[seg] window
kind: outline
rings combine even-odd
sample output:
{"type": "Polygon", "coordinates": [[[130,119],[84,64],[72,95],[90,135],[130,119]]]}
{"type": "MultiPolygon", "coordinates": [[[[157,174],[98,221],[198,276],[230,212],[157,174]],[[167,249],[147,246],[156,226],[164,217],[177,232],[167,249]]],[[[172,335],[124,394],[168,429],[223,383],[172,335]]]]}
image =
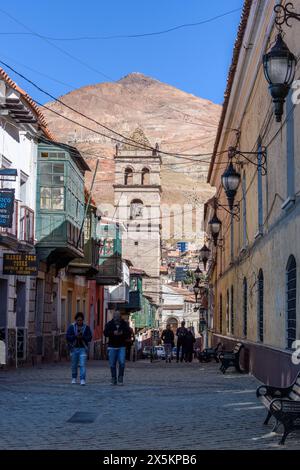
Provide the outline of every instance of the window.
{"type": "Polygon", "coordinates": [[[27,184],[28,176],[21,172],[20,177],[20,199],[22,203],[26,205],[27,201],[27,184]]]}
{"type": "Polygon", "coordinates": [[[257,172],[258,184],[257,197],[258,195],[258,233],[261,234],[263,233],[263,199],[262,178],[262,163],[263,159],[262,150],[262,145],[260,140],[259,138],[259,143],[257,151],[258,151],[258,168],[257,172]]]}
{"type": "Polygon", "coordinates": [[[80,299],[77,299],[76,304],[76,313],[79,312],[80,312],[80,299]]]}
{"type": "Polygon", "coordinates": [[[20,211],[20,240],[32,243],[34,242],[34,211],[33,211],[25,206],[21,206],[20,211]]]}
{"type": "Polygon", "coordinates": [[[40,162],[40,208],[48,210],[64,210],[64,163],[52,163],[40,162]]]}
{"type": "Polygon", "coordinates": [[[150,183],[150,170],[147,168],[143,168],[141,176],[141,184],[144,185],[149,185],[150,183]]]}
{"type": "Polygon", "coordinates": [[[73,309],[72,300],[72,292],[73,291],[69,290],[67,296],[67,310],[68,308],[67,314],[67,318],[68,326],[71,322],[72,323],[73,316],[72,315],[72,307],[73,309]]]}
{"type": "Polygon", "coordinates": [[[243,215],[242,219],[243,223],[243,246],[244,248],[247,244],[247,215],[246,196],[246,190],[247,192],[246,185],[246,175],[244,172],[242,182],[242,191],[243,211],[243,215]]]}
{"type": "Polygon", "coordinates": [[[219,312],[219,332],[222,333],[223,321],[223,313],[222,298],[222,294],[220,295],[219,312]]]}
{"type": "Polygon", "coordinates": [[[234,288],[235,287],[231,286],[231,310],[230,314],[231,314],[230,330],[232,335],[234,335],[234,288]]]}
{"type": "Polygon", "coordinates": [[[131,202],[130,209],[130,218],[133,219],[142,218],[143,214],[143,203],[141,200],[135,199],[131,202]]]}
{"type": "Polygon", "coordinates": [[[61,300],[61,332],[65,332],[66,330],[66,300],[67,299],[63,298],[61,300]]]}
{"type": "Polygon", "coordinates": [[[247,325],[248,307],[247,303],[248,297],[248,291],[247,284],[247,280],[248,279],[244,278],[243,285],[243,333],[244,337],[247,337],[247,325]]]}
{"type": "Polygon", "coordinates": [[[124,180],[124,184],[127,185],[132,185],[133,183],[133,170],[131,168],[127,168],[125,169],[124,180]]]}
{"type": "Polygon", "coordinates": [[[230,331],[230,300],[229,289],[227,289],[226,302],[226,330],[228,334],[230,331]]]}
{"type": "Polygon", "coordinates": [[[87,300],[83,299],[82,304],[82,312],[84,315],[85,317],[86,313],[86,301],[87,300]]]}
{"type": "Polygon", "coordinates": [[[297,291],[296,292],[297,284],[297,274],[296,269],[297,269],[295,257],[291,255],[288,261],[286,271],[286,298],[287,320],[286,324],[287,334],[287,348],[290,349],[293,347],[293,343],[296,339],[296,313],[297,291]]]}
{"type": "Polygon", "coordinates": [[[264,340],[264,278],[263,271],[260,269],[258,277],[258,335],[259,341],[263,342],[264,340]]]}

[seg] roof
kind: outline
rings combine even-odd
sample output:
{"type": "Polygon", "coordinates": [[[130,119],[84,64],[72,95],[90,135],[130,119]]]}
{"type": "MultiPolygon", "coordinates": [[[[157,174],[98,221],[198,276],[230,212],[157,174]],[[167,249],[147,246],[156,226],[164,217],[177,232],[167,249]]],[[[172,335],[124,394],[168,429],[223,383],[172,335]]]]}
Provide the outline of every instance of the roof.
{"type": "Polygon", "coordinates": [[[244,0],[243,9],[239,26],[237,36],[234,47],[232,60],[227,79],[227,84],[226,89],[224,94],[224,98],[223,107],[220,119],[213,151],[213,153],[209,168],[207,180],[209,183],[211,177],[214,164],[222,132],[226,114],[230,98],[236,71],[240,53],[247,24],[249,15],[253,0],[244,0]]]}
{"type": "Polygon", "coordinates": [[[145,276],[149,277],[144,270],[140,269],[141,268],[137,268],[133,266],[131,267],[130,268],[130,274],[133,275],[145,276]]]}
{"type": "Polygon", "coordinates": [[[43,132],[49,139],[53,140],[54,138],[47,125],[46,119],[45,118],[39,107],[29,95],[20,87],[14,82],[4,70],[4,69],[0,67],[0,79],[4,80],[7,85],[18,92],[24,100],[34,112],[37,118],[39,126],[43,132]]]}
{"type": "Polygon", "coordinates": [[[145,150],[150,147],[149,151],[150,149],[151,151],[151,144],[141,127],[137,127],[134,132],[133,132],[129,138],[129,140],[133,141],[131,145],[129,141],[121,145],[120,150],[135,150],[137,145],[141,145],[141,147],[146,147],[145,150]]]}

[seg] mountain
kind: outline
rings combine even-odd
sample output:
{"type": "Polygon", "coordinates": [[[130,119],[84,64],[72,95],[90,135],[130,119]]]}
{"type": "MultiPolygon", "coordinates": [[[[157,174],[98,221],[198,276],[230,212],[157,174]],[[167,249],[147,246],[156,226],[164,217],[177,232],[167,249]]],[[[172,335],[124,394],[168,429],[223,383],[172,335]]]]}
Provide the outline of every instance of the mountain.
{"type": "MultiPolygon", "coordinates": [[[[221,106],[182,91],[174,87],[139,73],[132,73],[115,82],[85,86],[60,97],[61,101],[117,132],[129,137],[137,127],[141,127],[153,146],[158,143],[161,151],[190,154],[211,153],[221,110],[221,106]]],[[[51,130],[58,139],[79,147],[91,168],[94,168],[96,156],[101,156],[100,165],[93,191],[96,197],[96,202],[112,202],[113,198],[114,166],[113,157],[116,143],[92,131],[113,135],[95,123],[77,114],[56,102],[51,102],[46,105],[51,109],[93,130],[85,129],[43,109],[51,130]]],[[[209,163],[196,163],[192,160],[200,160],[202,157],[181,157],[162,155],[162,198],[164,203],[182,203],[194,200],[201,205],[213,193],[205,182],[209,163]]],[[[87,177],[87,187],[89,187],[92,174],[87,177]]],[[[202,159],[210,161],[208,156],[202,159]]]]}

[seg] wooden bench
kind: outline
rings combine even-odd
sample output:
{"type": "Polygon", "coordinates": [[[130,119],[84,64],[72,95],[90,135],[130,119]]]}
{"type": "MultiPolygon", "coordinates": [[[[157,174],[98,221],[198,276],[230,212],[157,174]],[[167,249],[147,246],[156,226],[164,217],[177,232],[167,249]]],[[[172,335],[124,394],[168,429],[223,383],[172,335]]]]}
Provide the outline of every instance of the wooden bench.
{"type": "Polygon", "coordinates": [[[267,409],[267,416],[264,422],[266,426],[272,416],[276,419],[276,421],[272,431],[276,431],[279,425],[282,423],[284,430],[283,434],[279,442],[280,445],[283,445],[289,433],[300,428],[300,372],[299,372],[293,384],[288,387],[282,388],[265,385],[263,385],[257,388],[256,395],[267,409]]]}
{"type": "Polygon", "coordinates": [[[218,358],[222,345],[222,344],[220,341],[215,348],[207,348],[198,354],[198,358],[199,362],[208,362],[212,359],[216,359],[215,360],[218,364],[219,360],[219,356],[218,358]]]}
{"type": "Polygon", "coordinates": [[[222,371],[223,375],[229,367],[235,367],[238,372],[243,372],[240,366],[240,355],[241,351],[244,346],[240,341],[239,343],[237,343],[232,351],[224,351],[220,352],[218,357],[221,363],[221,365],[220,370],[222,371]]]}

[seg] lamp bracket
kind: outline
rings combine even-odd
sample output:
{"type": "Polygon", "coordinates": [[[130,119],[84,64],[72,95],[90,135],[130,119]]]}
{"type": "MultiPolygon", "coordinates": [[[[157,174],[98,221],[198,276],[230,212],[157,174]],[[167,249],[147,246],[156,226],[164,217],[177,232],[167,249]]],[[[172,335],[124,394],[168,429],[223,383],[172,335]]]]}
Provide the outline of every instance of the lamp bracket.
{"type": "Polygon", "coordinates": [[[236,158],[237,162],[238,165],[242,165],[244,161],[241,161],[241,158],[245,160],[253,165],[256,166],[257,169],[261,171],[262,176],[266,176],[267,172],[267,166],[266,168],[267,158],[267,151],[266,147],[261,147],[260,151],[255,151],[257,152],[251,151],[252,152],[237,150],[239,149],[231,149],[231,154],[230,158],[232,161],[232,158],[236,158]],[[257,156],[258,159],[259,155],[261,157],[261,161],[258,163],[252,160],[252,159],[248,157],[253,155],[257,156]]]}
{"type": "Polygon", "coordinates": [[[234,204],[232,210],[228,209],[231,206],[227,205],[217,203],[219,204],[217,206],[222,208],[227,212],[234,218],[238,221],[240,220],[239,213],[240,215],[240,203],[234,204]]]}
{"type": "Polygon", "coordinates": [[[274,11],[276,14],[275,22],[277,26],[281,29],[281,26],[284,24],[289,27],[291,27],[291,24],[289,24],[290,20],[293,19],[300,21],[300,14],[299,14],[294,11],[294,7],[293,3],[290,2],[284,5],[281,4],[274,7],[274,11]]]}

